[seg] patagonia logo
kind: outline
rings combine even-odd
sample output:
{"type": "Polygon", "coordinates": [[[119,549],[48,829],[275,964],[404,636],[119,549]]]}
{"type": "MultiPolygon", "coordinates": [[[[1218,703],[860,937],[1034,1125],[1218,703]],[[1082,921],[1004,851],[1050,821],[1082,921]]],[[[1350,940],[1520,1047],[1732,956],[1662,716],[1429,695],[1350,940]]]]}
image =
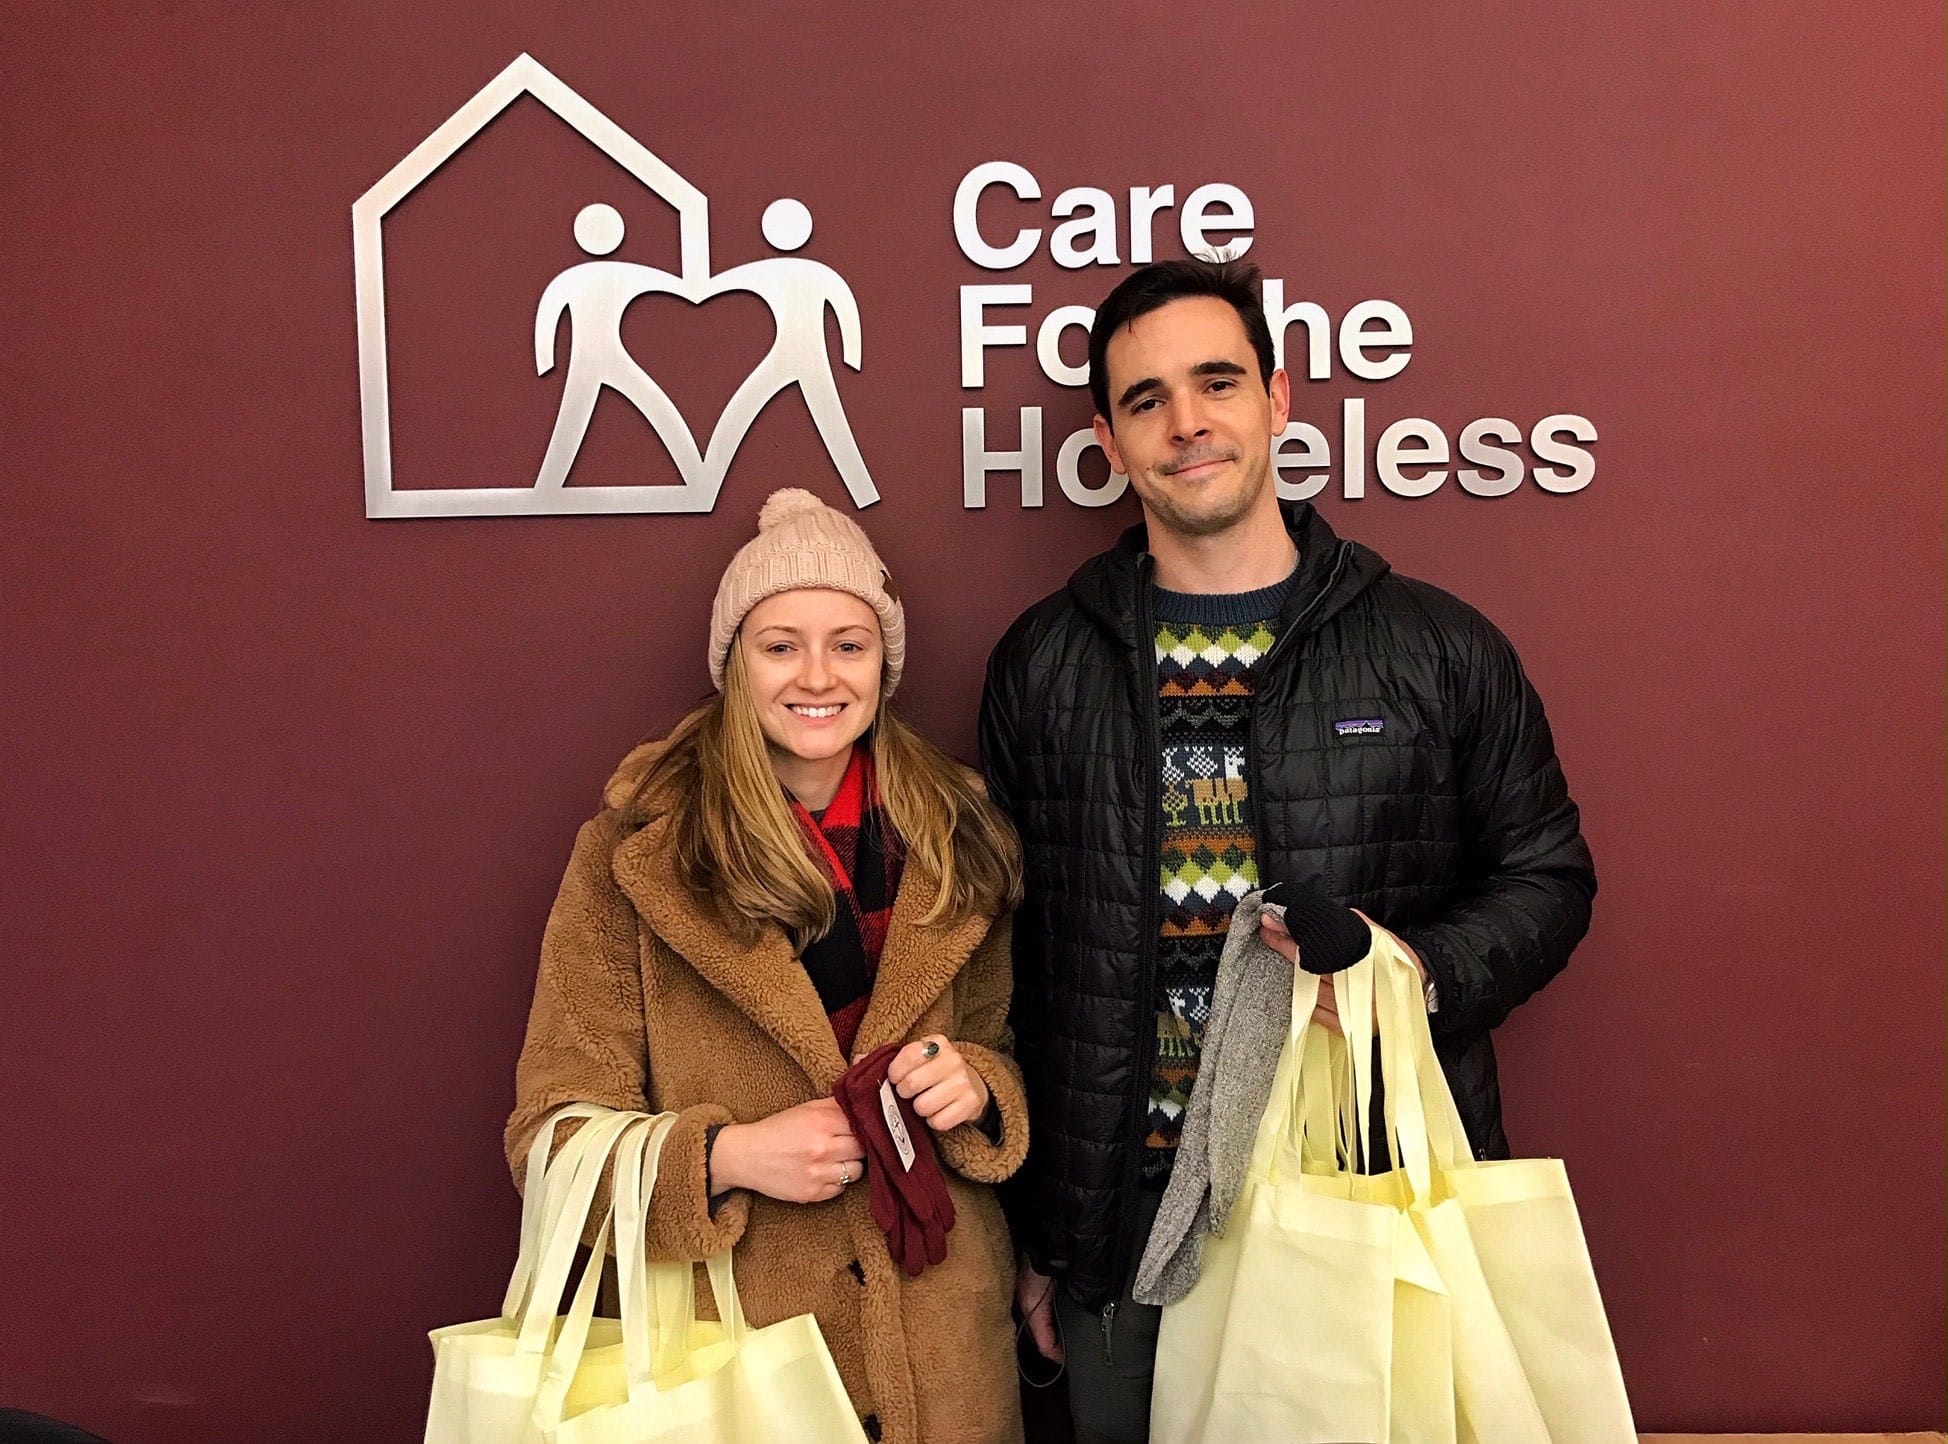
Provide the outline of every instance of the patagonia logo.
{"type": "Polygon", "coordinates": [[[1358,718],[1337,721],[1333,724],[1335,734],[1340,737],[1381,734],[1385,729],[1385,720],[1380,718],[1358,718]]]}

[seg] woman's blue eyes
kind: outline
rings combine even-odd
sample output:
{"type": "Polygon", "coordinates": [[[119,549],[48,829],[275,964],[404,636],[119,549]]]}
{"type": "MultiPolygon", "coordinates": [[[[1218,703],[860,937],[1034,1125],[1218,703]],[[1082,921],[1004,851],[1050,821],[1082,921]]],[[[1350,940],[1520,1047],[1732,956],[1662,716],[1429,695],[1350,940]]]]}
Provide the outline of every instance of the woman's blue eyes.
{"type": "MultiPolygon", "coordinates": [[[[793,645],[781,642],[768,645],[764,649],[767,655],[781,656],[793,650],[793,645]]],[[[838,644],[838,650],[846,653],[855,654],[863,653],[865,649],[862,644],[855,642],[845,642],[838,644]]]]}

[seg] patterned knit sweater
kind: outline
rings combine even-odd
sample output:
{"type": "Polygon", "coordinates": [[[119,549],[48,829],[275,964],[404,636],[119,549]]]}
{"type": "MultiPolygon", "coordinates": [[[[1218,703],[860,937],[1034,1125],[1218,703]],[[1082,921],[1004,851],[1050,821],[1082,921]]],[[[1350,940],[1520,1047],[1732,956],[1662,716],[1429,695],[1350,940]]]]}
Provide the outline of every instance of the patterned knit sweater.
{"type": "Polygon", "coordinates": [[[1258,663],[1275,642],[1277,621],[1297,575],[1257,592],[1211,595],[1153,590],[1159,686],[1161,835],[1159,860],[1162,897],[1157,980],[1158,1051],[1151,1086],[1143,1177],[1147,1185],[1160,1188],[1168,1178],[1195,1078],[1223,943],[1236,903],[1260,884],[1247,767],[1249,711],[1258,663]]]}

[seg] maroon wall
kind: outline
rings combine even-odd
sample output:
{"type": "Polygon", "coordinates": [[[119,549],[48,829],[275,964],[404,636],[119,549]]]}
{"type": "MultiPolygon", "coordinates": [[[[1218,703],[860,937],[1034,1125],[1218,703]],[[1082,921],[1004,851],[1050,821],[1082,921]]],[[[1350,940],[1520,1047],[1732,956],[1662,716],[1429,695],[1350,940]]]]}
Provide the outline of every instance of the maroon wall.
{"type": "MultiPolygon", "coordinates": [[[[541,926],[574,831],[614,759],[703,688],[702,635],[714,578],[776,484],[844,496],[795,394],[765,410],[711,515],[372,522],[363,515],[350,204],[524,49],[709,194],[718,266],[764,255],[757,217],[779,195],[811,206],[814,256],[849,280],[862,313],[866,367],[839,380],[884,501],[864,516],[905,586],[913,619],[908,714],[967,752],[982,657],[1007,620],[1131,520],[1134,506],[1024,508],[1006,476],[983,511],[960,505],[959,408],[985,405],[991,439],[1010,444],[1021,404],[1047,407],[1048,450],[1087,418],[1086,401],[1001,352],[981,393],[959,390],[956,301],[962,284],[1031,281],[1029,320],[1106,292],[1114,270],[980,271],[955,250],[950,199],[973,164],[1017,160],[1042,180],[1040,207],[988,199],[983,219],[1040,218],[1063,187],[1236,183],[1257,206],[1252,258],[1332,314],[1382,296],[1413,318],[1413,362],[1394,381],[1298,383],[1296,411],[1337,439],[1340,401],[1366,398],[1369,446],[1390,420],[1587,415],[1597,474],[1578,494],[1393,496],[1321,497],[1332,524],[1481,606],[1513,636],[1547,701],[1603,880],[1594,929],[1567,973],[1502,1031],[1508,1119],[1518,1149],[1566,1156],[1645,1428],[1940,1428],[1943,1423],[1943,26],[1939,5],[1614,4],[1246,8],[987,4],[960,21],[873,6],[821,27],[796,6],[241,5],[13,8],[0,99],[7,731],[0,1155],[0,1402],[66,1415],[122,1440],[417,1438],[433,1325],[481,1315],[499,1300],[516,1206],[498,1150],[541,926]]],[[[624,256],[669,260],[669,217],[526,100],[390,219],[395,449],[403,485],[519,484],[538,462],[560,382],[529,367],[533,305],[584,200],[612,198],[632,221],[624,256]]],[[[673,300],[632,311],[628,339],[687,411],[712,415],[769,339],[757,302],[732,296],[694,314],[673,300]]],[[[604,402],[575,480],[671,480],[671,467],[634,415],[604,402]]]]}

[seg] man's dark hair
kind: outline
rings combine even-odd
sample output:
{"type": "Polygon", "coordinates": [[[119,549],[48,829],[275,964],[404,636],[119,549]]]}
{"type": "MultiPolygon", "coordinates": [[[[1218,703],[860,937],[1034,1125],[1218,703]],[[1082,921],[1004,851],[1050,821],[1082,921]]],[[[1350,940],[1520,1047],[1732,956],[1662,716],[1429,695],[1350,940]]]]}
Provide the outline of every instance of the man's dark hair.
{"type": "Polygon", "coordinates": [[[1098,309],[1091,328],[1088,351],[1091,395],[1096,412],[1112,423],[1106,357],[1109,341],[1118,329],[1171,302],[1190,297],[1211,297],[1227,302],[1237,312],[1258,359],[1261,381],[1267,388],[1275,366],[1275,350],[1262,304],[1259,268],[1239,260],[1210,261],[1185,259],[1151,264],[1134,271],[1114,288],[1098,309]]]}

